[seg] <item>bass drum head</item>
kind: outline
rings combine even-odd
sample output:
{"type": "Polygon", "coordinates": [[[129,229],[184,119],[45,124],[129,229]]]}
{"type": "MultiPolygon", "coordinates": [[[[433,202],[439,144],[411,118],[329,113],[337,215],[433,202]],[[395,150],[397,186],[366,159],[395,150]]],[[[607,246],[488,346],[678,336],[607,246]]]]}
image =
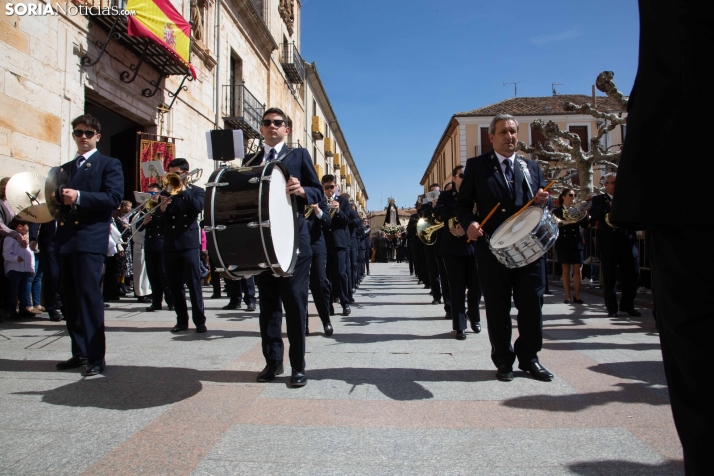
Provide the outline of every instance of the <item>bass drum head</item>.
{"type": "Polygon", "coordinates": [[[295,197],[286,193],[287,171],[283,163],[275,162],[273,167],[266,170],[266,175],[270,175],[270,190],[268,198],[268,206],[270,225],[269,230],[275,262],[271,263],[274,273],[281,275],[287,275],[291,274],[297,261],[298,237],[295,197]]]}
{"type": "Polygon", "coordinates": [[[490,242],[491,247],[495,249],[506,248],[518,242],[531,233],[537,226],[540,222],[543,216],[543,209],[539,207],[530,207],[525,210],[513,220],[508,219],[500,225],[491,237],[490,242]]]}

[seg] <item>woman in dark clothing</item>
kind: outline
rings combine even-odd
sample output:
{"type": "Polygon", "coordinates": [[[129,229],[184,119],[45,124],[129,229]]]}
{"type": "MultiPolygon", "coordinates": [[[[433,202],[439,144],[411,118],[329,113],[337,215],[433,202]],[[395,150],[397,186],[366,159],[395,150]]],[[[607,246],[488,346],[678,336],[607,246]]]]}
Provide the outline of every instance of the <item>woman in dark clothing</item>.
{"type": "Polygon", "coordinates": [[[579,304],[583,303],[580,297],[581,275],[581,266],[583,262],[583,255],[584,243],[581,229],[587,226],[589,218],[587,214],[582,220],[575,222],[568,219],[572,216],[566,211],[564,219],[564,211],[572,206],[575,196],[574,190],[565,188],[561,193],[559,197],[560,208],[554,209],[553,214],[559,219],[560,233],[555,245],[558,261],[562,267],[562,278],[565,295],[565,304],[571,303],[570,287],[570,277],[572,268],[574,295],[572,302],[579,304]]]}

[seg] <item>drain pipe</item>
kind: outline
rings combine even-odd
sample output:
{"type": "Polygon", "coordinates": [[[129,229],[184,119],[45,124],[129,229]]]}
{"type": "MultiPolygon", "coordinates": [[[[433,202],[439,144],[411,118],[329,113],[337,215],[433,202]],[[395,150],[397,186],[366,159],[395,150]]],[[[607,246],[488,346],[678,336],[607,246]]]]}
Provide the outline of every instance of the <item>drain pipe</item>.
{"type": "Polygon", "coordinates": [[[221,66],[220,57],[220,19],[221,17],[220,12],[222,1],[218,0],[216,3],[216,44],[215,89],[216,100],[215,101],[215,119],[214,123],[215,129],[220,129],[220,95],[221,91],[220,80],[220,70],[221,66]]]}

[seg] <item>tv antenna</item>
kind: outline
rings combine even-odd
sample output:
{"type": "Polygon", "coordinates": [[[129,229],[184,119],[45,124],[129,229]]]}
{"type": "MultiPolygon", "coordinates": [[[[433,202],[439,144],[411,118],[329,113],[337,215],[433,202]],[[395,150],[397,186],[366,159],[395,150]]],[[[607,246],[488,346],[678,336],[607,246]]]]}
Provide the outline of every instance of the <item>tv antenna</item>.
{"type": "Polygon", "coordinates": [[[524,80],[520,80],[522,81],[512,82],[504,82],[503,84],[504,88],[506,85],[514,85],[514,97],[518,96],[517,95],[517,84],[524,82],[526,81],[524,80]]]}
{"type": "Polygon", "coordinates": [[[556,97],[557,93],[555,86],[563,85],[565,84],[559,83],[552,83],[552,93],[554,97],[555,95],[556,97]]]}

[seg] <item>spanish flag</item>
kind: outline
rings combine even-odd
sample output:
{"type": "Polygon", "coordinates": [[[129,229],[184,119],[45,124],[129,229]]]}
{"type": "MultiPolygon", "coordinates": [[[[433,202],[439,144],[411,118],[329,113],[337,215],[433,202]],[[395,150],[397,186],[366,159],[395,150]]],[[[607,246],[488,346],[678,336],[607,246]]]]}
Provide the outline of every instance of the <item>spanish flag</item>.
{"type": "Polygon", "coordinates": [[[151,39],[177,60],[185,64],[195,79],[196,75],[190,63],[190,49],[191,25],[181,15],[168,0],[127,0],[126,9],[135,11],[135,15],[128,17],[127,35],[151,39]]]}

